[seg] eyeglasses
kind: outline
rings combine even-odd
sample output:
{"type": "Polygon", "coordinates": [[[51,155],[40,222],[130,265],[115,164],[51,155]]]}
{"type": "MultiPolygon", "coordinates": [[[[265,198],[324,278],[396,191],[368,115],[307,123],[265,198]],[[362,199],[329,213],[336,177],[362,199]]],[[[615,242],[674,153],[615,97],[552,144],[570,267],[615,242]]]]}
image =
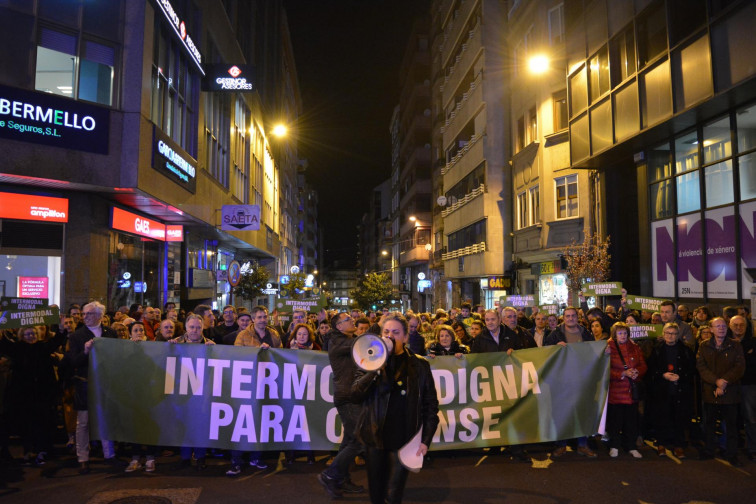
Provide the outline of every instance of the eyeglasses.
{"type": "Polygon", "coordinates": [[[352,317],[347,315],[343,318],[342,318],[337,322],[340,323],[347,321],[352,321],[353,319],[352,317]]]}
{"type": "Polygon", "coordinates": [[[232,310],[224,310],[223,313],[226,314],[233,314],[236,313],[232,310]]]}

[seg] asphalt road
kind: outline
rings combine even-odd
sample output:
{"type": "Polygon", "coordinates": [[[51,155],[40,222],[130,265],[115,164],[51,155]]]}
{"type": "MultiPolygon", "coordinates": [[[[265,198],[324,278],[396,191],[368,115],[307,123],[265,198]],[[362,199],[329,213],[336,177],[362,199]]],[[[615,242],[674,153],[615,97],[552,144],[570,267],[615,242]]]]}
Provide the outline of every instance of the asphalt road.
{"type": "MultiPolygon", "coordinates": [[[[652,446],[641,449],[644,458],[637,460],[622,452],[617,459],[610,459],[604,448],[597,459],[589,460],[571,451],[555,461],[549,457],[550,446],[529,447],[532,463],[516,462],[498,449],[466,451],[433,452],[422,471],[409,477],[404,502],[411,503],[441,502],[486,504],[593,503],[747,503],[756,501],[756,463],[745,461],[743,468],[736,468],[719,459],[698,461],[694,450],[688,449],[689,458],[678,460],[670,456],[658,457],[652,446]]],[[[50,461],[42,467],[25,467],[15,464],[3,464],[0,469],[0,503],[167,504],[252,503],[326,503],[331,501],[315,479],[324,466],[327,454],[321,453],[315,465],[308,465],[303,456],[292,465],[277,464],[274,454],[268,454],[269,469],[261,471],[246,467],[240,477],[232,479],[224,475],[229,463],[227,459],[208,459],[208,469],[200,472],[193,468],[177,469],[178,457],[159,457],[156,473],[137,472],[126,474],[121,467],[115,470],[93,459],[92,473],[79,476],[74,456],[68,455],[50,461]]],[[[352,474],[354,482],[366,485],[365,467],[357,467],[352,474]]],[[[344,502],[369,502],[366,494],[340,498],[344,502]]]]}

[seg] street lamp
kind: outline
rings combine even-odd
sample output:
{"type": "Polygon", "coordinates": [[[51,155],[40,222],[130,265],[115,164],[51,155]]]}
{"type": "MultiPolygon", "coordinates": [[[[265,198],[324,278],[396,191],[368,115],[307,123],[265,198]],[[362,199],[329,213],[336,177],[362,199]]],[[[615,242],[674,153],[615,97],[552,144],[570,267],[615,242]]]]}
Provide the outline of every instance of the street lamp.
{"type": "Polygon", "coordinates": [[[539,75],[544,73],[548,71],[550,62],[548,57],[542,54],[531,56],[528,61],[528,68],[530,72],[535,75],[539,75]]]}
{"type": "Polygon", "coordinates": [[[382,250],[381,253],[382,256],[388,256],[388,251],[384,250],[382,250]]]}
{"type": "Polygon", "coordinates": [[[280,124],[275,125],[272,131],[272,134],[277,137],[281,138],[285,136],[287,136],[286,135],[288,131],[287,127],[283,124],[279,123],[280,124]]]}

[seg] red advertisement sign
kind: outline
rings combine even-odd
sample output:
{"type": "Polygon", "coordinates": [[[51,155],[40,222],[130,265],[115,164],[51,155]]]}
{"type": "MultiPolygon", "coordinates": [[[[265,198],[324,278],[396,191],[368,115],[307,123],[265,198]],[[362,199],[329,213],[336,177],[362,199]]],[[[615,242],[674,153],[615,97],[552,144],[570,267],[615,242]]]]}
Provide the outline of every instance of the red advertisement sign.
{"type": "Polygon", "coordinates": [[[37,298],[48,299],[48,277],[20,277],[19,275],[18,280],[18,298],[37,298]]]}
{"type": "Polygon", "coordinates": [[[0,218],[41,221],[54,222],[68,222],[68,199],[25,194],[21,194],[0,192],[0,218]]]}
{"type": "Polygon", "coordinates": [[[157,240],[165,241],[166,229],[165,225],[157,221],[114,207],[112,207],[112,213],[111,228],[157,240]]]}
{"type": "Polygon", "coordinates": [[[166,234],[165,241],[170,242],[183,242],[183,225],[166,225],[166,234]]]}

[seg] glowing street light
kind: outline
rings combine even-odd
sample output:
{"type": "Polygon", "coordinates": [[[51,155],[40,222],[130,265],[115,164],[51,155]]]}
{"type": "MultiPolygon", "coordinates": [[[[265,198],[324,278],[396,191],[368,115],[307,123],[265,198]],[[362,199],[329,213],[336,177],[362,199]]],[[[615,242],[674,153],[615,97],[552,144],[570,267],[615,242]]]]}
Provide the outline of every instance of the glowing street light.
{"type": "Polygon", "coordinates": [[[528,68],[531,73],[536,75],[546,73],[549,69],[549,60],[547,56],[543,55],[536,55],[529,58],[528,63],[528,68]]]}
{"type": "Polygon", "coordinates": [[[278,124],[276,125],[275,125],[272,131],[273,135],[280,138],[286,136],[288,130],[286,126],[282,124],[278,124]]]}

